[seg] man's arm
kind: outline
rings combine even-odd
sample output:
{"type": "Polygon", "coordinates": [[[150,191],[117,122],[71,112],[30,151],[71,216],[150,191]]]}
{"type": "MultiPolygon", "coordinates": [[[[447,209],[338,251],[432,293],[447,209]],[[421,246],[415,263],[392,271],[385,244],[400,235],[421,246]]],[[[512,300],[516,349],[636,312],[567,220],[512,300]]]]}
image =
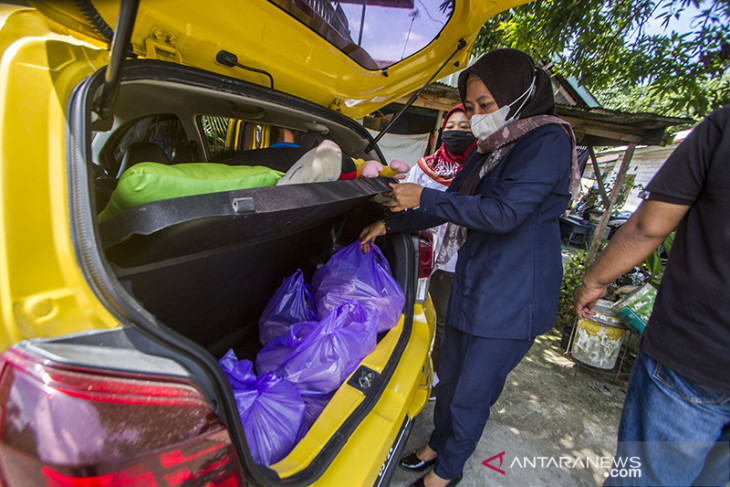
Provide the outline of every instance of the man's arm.
{"type": "Polygon", "coordinates": [[[583,278],[583,284],[576,289],[574,304],[579,318],[586,318],[593,314],[591,309],[606,292],[606,286],[639,264],[660,245],[669,234],[675,229],[690,207],[689,205],[674,204],[653,200],[648,200],[643,202],[632,216],[617,232],[603,251],[586,272],[583,278]]]}

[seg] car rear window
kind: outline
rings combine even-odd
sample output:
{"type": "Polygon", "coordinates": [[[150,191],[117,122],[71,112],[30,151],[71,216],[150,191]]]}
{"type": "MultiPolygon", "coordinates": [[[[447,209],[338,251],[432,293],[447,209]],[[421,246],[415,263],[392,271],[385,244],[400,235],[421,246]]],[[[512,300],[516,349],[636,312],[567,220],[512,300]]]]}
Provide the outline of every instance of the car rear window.
{"type": "Polygon", "coordinates": [[[437,37],[450,18],[453,11],[454,0],[355,0],[341,1],[319,0],[269,0],[317,33],[366,69],[382,69],[394,64],[421,50],[437,37]]]}
{"type": "Polygon", "coordinates": [[[298,146],[302,135],[300,131],[239,119],[216,116],[202,115],[198,117],[198,122],[205,136],[205,140],[209,160],[219,160],[224,159],[239,151],[258,149],[275,146],[298,146]]]}

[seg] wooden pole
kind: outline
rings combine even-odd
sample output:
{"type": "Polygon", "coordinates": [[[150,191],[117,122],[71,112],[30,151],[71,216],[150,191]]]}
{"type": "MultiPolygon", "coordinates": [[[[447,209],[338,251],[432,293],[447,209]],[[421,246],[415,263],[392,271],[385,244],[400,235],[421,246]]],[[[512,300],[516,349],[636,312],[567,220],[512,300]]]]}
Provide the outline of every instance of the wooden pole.
{"type": "Polygon", "coordinates": [[[593,262],[598,253],[603,233],[606,227],[611,214],[612,209],[624,184],[625,176],[634,153],[636,145],[635,143],[630,143],[623,155],[623,157],[617,178],[613,186],[607,207],[601,218],[601,219],[592,239],[587,258],[587,262],[593,262]]]}
{"type": "Polygon", "coordinates": [[[606,192],[605,185],[603,179],[594,150],[592,145],[588,146],[589,153],[596,178],[598,185],[600,195],[604,206],[609,207],[609,198],[606,192]]]}

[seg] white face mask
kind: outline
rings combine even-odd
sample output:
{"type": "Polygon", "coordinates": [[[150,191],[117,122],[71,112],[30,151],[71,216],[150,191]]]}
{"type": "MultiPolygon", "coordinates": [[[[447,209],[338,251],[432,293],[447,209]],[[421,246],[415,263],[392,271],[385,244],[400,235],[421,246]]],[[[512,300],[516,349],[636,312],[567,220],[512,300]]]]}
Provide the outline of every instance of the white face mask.
{"type": "Polygon", "coordinates": [[[480,140],[485,139],[515,119],[528,100],[533,91],[536,79],[534,75],[532,82],[529,88],[514,101],[508,105],[504,106],[493,112],[485,114],[476,114],[471,117],[470,122],[472,132],[475,137],[480,140]],[[511,106],[518,102],[522,97],[524,100],[513,116],[506,120],[506,118],[511,106]]]}
{"type": "Polygon", "coordinates": [[[487,137],[496,132],[507,124],[507,120],[505,118],[509,112],[510,106],[504,106],[493,112],[485,114],[476,114],[471,117],[470,122],[472,132],[475,137],[480,140],[486,139],[487,137]]]}

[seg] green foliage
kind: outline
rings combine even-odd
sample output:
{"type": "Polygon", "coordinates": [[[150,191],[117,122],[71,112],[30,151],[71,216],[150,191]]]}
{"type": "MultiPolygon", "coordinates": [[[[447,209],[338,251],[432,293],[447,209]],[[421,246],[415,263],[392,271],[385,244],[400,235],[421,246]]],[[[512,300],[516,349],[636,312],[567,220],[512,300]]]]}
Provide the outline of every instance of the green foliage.
{"type": "MultiPolygon", "coordinates": [[[[675,87],[676,92],[672,92],[667,85],[664,89],[667,94],[659,94],[653,85],[642,86],[638,85],[631,86],[614,83],[592,92],[601,105],[609,109],[636,113],[645,112],[660,114],[666,116],[683,117],[689,115],[696,118],[710,112],[713,107],[721,106],[730,102],[730,75],[726,74],[721,77],[701,80],[696,83],[692,80],[686,80],[682,82],[690,86],[684,91],[679,87],[675,87]],[[685,98],[689,92],[694,93],[692,100],[685,98]]],[[[678,131],[691,128],[694,124],[675,126],[671,130],[678,131]]]]}
{"type": "MultiPolygon", "coordinates": [[[[617,195],[617,197],[613,207],[613,213],[616,217],[625,203],[632,189],[636,188],[638,186],[635,181],[637,175],[633,174],[626,174],[624,178],[624,182],[617,195]]],[[[610,187],[612,187],[615,181],[615,176],[611,178],[610,187]]]]}
{"type": "Polygon", "coordinates": [[[615,283],[615,287],[628,286],[641,286],[648,283],[658,287],[664,274],[667,258],[671,250],[673,242],[675,236],[675,232],[671,232],[666,238],[659,248],[655,250],[638,266],[632,271],[620,277],[615,283]]]}
{"type": "Polygon", "coordinates": [[[647,104],[647,110],[666,115],[699,117],[718,107],[730,102],[730,80],[727,75],[730,64],[730,4],[727,0],[707,2],[692,0],[536,0],[498,14],[483,26],[475,46],[475,53],[479,54],[498,47],[513,47],[526,51],[536,58],[554,63],[553,71],[563,76],[573,76],[580,80],[582,85],[595,92],[609,91],[603,98],[607,108],[621,109],[612,105],[610,92],[638,90],[639,100],[630,100],[631,104],[647,104]],[[699,9],[691,24],[693,32],[682,34],[670,31],[659,35],[648,35],[644,29],[651,18],[660,18],[665,29],[672,19],[679,18],[691,5],[699,9]]]}
{"type": "Polygon", "coordinates": [[[675,234],[675,232],[672,232],[658,249],[655,250],[643,261],[641,270],[646,277],[646,282],[658,286],[663,276],[667,258],[662,256],[668,256],[672,246],[675,234]]]}
{"type": "Polygon", "coordinates": [[[658,252],[656,250],[646,258],[642,265],[643,269],[645,269],[647,274],[648,280],[651,283],[658,283],[663,275],[663,270],[664,266],[661,258],[658,252]]]}
{"type": "Polygon", "coordinates": [[[573,326],[577,320],[577,315],[574,308],[574,294],[577,287],[582,283],[582,279],[587,267],[587,252],[584,250],[577,250],[568,260],[565,265],[560,294],[558,312],[556,322],[556,328],[560,330],[567,326],[573,326]]]}

